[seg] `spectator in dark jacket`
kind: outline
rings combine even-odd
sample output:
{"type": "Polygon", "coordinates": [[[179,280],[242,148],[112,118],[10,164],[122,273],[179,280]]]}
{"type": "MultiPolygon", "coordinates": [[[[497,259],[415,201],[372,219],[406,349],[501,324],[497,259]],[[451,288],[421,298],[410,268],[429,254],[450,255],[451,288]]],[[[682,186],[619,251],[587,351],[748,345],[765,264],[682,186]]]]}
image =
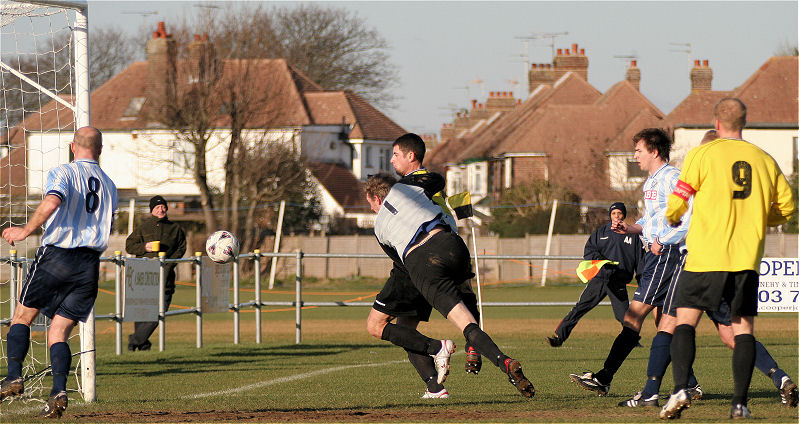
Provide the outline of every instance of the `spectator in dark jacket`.
{"type": "MultiPolygon", "coordinates": [[[[146,217],[126,239],[126,250],[129,254],[147,258],[158,258],[158,252],[164,252],[167,259],[175,259],[183,257],[186,250],[186,240],[184,231],[178,224],[169,220],[167,216],[167,202],[161,195],[155,195],[149,202],[151,216],[146,217]]],[[[149,338],[157,326],[157,322],[134,322],[134,333],[129,336],[128,351],[148,350],[152,347],[149,338]]],[[[169,307],[175,289],[175,269],[176,263],[167,263],[166,269],[165,296],[165,312],[169,307]]]]}
{"type": "Polygon", "coordinates": [[[622,235],[611,230],[612,223],[624,220],[627,214],[625,205],[621,202],[616,202],[609,207],[610,222],[598,227],[589,238],[585,246],[584,260],[608,260],[619,262],[619,265],[607,264],[602,267],[596,276],[588,282],[577,303],[559,324],[552,337],[547,337],[548,343],[553,347],[561,346],[582,317],[601,302],[607,295],[610,299],[615,316],[618,321],[622,322],[629,304],[626,286],[633,278],[644,253],[643,247],[639,238],[632,235],[622,235]]]}

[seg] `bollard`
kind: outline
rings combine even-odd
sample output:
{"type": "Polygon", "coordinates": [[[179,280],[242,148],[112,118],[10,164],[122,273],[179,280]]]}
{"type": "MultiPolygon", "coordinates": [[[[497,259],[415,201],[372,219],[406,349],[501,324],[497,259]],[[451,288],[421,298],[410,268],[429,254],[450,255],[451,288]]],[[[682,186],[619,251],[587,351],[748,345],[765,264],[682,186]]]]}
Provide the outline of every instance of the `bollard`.
{"type": "Polygon", "coordinates": [[[116,345],[116,355],[122,355],[122,290],[122,258],[121,251],[114,251],[115,261],[114,259],[115,267],[115,318],[114,316],[116,335],[115,334],[116,345]]]}
{"type": "Polygon", "coordinates": [[[240,344],[240,310],[239,287],[239,267],[238,256],[233,259],[232,265],[233,269],[233,290],[234,326],[234,344],[240,344]]]}
{"type": "Polygon", "coordinates": [[[196,347],[201,349],[203,344],[202,337],[202,265],[202,252],[195,252],[195,263],[196,285],[196,312],[195,310],[196,318],[196,347]]]}
{"type": "Polygon", "coordinates": [[[166,252],[158,252],[159,260],[159,280],[158,309],[159,313],[158,317],[159,339],[159,351],[162,353],[165,349],[165,295],[166,265],[165,260],[166,252]]]}
{"type": "Polygon", "coordinates": [[[256,338],[256,343],[259,344],[262,342],[261,319],[261,294],[260,289],[261,285],[260,266],[260,256],[261,258],[260,250],[256,249],[254,251],[254,279],[255,301],[255,316],[256,338]]]}
{"type": "Polygon", "coordinates": [[[296,307],[296,344],[301,344],[301,321],[302,299],[301,293],[302,271],[302,261],[303,253],[298,249],[296,252],[296,301],[295,299],[296,307]]]}

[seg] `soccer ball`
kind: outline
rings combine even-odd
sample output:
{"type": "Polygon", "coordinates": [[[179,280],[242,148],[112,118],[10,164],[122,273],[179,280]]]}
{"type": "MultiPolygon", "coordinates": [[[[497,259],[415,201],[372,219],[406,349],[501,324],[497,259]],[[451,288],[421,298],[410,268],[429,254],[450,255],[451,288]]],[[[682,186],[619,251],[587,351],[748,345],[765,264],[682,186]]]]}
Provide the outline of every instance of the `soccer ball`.
{"type": "Polygon", "coordinates": [[[239,255],[240,247],[239,241],[231,232],[224,230],[220,230],[209,236],[206,242],[206,252],[210,259],[217,263],[224,264],[230,262],[239,255]]]}

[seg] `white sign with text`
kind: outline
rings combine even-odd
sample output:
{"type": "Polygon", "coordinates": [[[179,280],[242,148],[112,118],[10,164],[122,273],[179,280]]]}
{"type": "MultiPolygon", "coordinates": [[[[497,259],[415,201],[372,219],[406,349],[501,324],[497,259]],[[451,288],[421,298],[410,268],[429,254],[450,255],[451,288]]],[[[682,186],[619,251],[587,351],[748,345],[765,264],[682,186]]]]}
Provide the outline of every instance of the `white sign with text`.
{"type": "Polygon", "coordinates": [[[229,307],[230,301],[231,275],[232,264],[219,264],[212,261],[205,255],[202,259],[202,286],[201,290],[202,304],[202,313],[226,312],[230,311],[229,307]]]}
{"type": "Polygon", "coordinates": [[[152,322],[158,320],[159,276],[159,268],[160,262],[156,260],[147,260],[129,259],[125,264],[124,298],[123,321],[132,322],[152,322]]]}
{"type": "Polygon", "coordinates": [[[800,258],[763,258],[760,267],[759,289],[758,294],[759,301],[758,312],[799,312],[798,306],[800,301],[800,258]]]}

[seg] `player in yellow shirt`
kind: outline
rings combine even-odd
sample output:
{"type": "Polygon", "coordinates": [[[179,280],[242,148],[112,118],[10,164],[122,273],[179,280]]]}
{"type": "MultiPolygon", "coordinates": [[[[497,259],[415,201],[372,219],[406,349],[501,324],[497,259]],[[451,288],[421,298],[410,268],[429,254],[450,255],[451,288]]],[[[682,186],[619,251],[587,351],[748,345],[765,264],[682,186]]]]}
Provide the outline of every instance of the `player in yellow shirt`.
{"type": "Polygon", "coordinates": [[[790,218],[795,209],[792,191],[774,159],[756,146],[742,140],[742,130],[746,121],[746,106],[737,98],[724,98],[714,108],[714,122],[719,139],[692,149],[685,159],[678,183],[668,202],[666,217],[675,226],[688,207],[688,199],[694,194],[693,211],[686,242],[688,250],[684,271],[679,279],[676,292],[677,322],[671,347],[671,356],[673,360],[674,392],[659,414],[662,419],[679,418],[682,410],[689,407],[691,403],[686,391],[689,372],[695,357],[695,328],[704,310],[718,311],[722,299],[730,306],[735,345],[733,356],[734,389],[730,419],[748,418],[747,395],[755,360],[754,317],[757,313],[758,269],[763,253],[766,227],[782,224],[790,218]]]}

